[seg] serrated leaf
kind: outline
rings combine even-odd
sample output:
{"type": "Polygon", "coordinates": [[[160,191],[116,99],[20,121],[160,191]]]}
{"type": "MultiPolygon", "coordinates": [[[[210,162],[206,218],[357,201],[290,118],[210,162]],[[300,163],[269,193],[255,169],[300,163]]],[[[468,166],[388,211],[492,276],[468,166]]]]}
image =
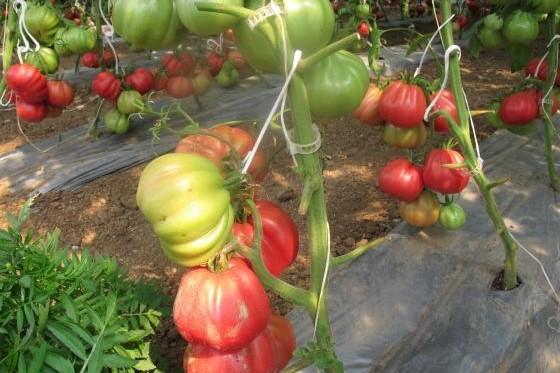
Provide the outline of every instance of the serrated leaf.
{"type": "Polygon", "coordinates": [[[102,362],[104,367],[113,368],[129,368],[134,367],[138,363],[137,360],[132,359],[127,357],[116,354],[104,354],[102,358],[102,362]]]}
{"type": "Polygon", "coordinates": [[[86,310],[93,324],[97,331],[101,331],[103,327],[103,322],[99,316],[92,308],[88,307],[87,306],[86,310]]]}
{"type": "Polygon", "coordinates": [[[108,323],[108,321],[112,318],[114,313],[116,309],[117,299],[117,297],[115,293],[111,292],[107,297],[106,301],[107,305],[105,317],[105,322],[108,323]]]}
{"type": "Polygon", "coordinates": [[[24,354],[22,353],[19,354],[17,369],[19,373],[27,373],[27,367],[24,354]]]}
{"type": "Polygon", "coordinates": [[[103,365],[102,363],[103,353],[100,343],[96,343],[94,346],[93,350],[92,350],[88,359],[88,373],[98,373],[102,371],[103,365]]]}
{"type": "Polygon", "coordinates": [[[38,311],[39,309],[38,316],[38,326],[37,324],[38,333],[42,333],[46,325],[48,319],[50,307],[49,309],[49,303],[47,302],[44,306],[40,304],[38,306],[38,311]]]}
{"type": "Polygon", "coordinates": [[[422,50],[427,43],[431,35],[418,35],[409,42],[407,51],[406,52],[406,56],[408,56],[413,53],[417,51],[422,50]]]}
{"type": "Polygon", "coordinates": [[[44,364],[48,348],[48,344],[44,341],[42,341],[41,345],[37,348],[33,350],[33,358],[29,366],[28,373],[38,373],[42,372],[42,368],[44,364]]]}
{"type": "Polygon", "coordinates": [[[64,293],[61,297],[61,302],[64,307],[66,315],[74,322],[78,322],[77,313],[76,307],[72,301],[68,296],[68,295],[64,293]]]}
{"type": "Polygon", "coordinates": [[[86,355],[85,348],[79,337],[73,332],[69,329],[58,323],[50,321],[47,325],[47,329],[65,346],[77,356],[82,360],[86,360],[86,355]]]}
{"type": "Polygon", "coordinates": [[[150,371],[157,368],[153,363],[152,361],[148,360],[140,360],[134,367],[134,369],[140,371],[150,371]]]}
{"type": "Polygon", "coordinates": [[[75,372],[73,363],[67,359],[54,352],[50,351],[46,354],[45,363],[56,371],[60,373],[73,373],[75,372]]]}
{"type": "Polygon", "coordinates": [[[95,344],[94,339],[88,331],[77,324],[67,320],[59,319],[58,321],[63,325],[68,328],[72,330],[74,332],[83,340],[91,345],[95,344]]]}

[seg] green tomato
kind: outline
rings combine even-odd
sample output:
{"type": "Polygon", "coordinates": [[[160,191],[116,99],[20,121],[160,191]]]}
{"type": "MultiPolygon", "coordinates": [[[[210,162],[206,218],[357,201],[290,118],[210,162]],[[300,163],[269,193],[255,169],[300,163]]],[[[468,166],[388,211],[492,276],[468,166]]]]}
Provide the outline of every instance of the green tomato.
{"type": "Polygon", "coordinates": [[[531,4],[535,7],[534,12],[537,13],[550,13],[554,11],[559,7],[560,7],[560,0],[532,0],[531,4]]]}
{"type": "Polygon", "coordinates": [[[129,120],[127,115],[119,112],[117,109],[112,109],[106,113],[104,117],[105,124],[107,129],[111,132],[118,134],[123,134],[127,132],[129,128],[129,120]]]}
{"type": "Polygon", "coordinates": [[[53,49],[46,47],[40,47],[39,51],[35,52],[29,52],[25,57],[25,62],[26,62],[35,66],[44,74],[50,74],[54,73],[58,70],[59,64],[59,58],[57,54],[53,49]]]}
{"type": "Polygon", "coordinates": [[[465,225],[466,219],[466,214],[463,208],[458,204],[453,202],[447,205],[443,205],[440,209],[439,222],[445,229],[450,230],[455,230],[459,229],[465,225]]]}
{"type": "Polygon", "coordinates": [[[204,265],[221,250],[231,234],[234,215],[230,202],[230,194],[224,187],[224,180],[218,167],[206,158],[194,154],[172,153],[157,158],[148,164],[141,175],[136,197],[138,206],[158,237],[165,253],[172,261],[184,266],[193,266],[204,265]]]}
{"type": "Polygon", "coordinates": [[[499,102],[495,102],[490,105],[489,111],[485,116],[488,123],[493,127],[499,129],[505,128],[505,125],[501,119],[499,115],[500,104],[499,102]]]}
{"type": "Polygon", "coordinates": [[[25,16],[25,24],[28,30],[31,34],[34,37],[39,41],[47,45],[51,45],[52,44],[60,22],[60,19],[55,9],[49,5],[35,5],[29,2],[25,16]]]}
{"type": "Polygon", "coordinates": [[[503,26],[504,21],[503,20],[498,14],[494,13],[487,15],[484,19],[484,27],[493,30],[500,30],[503,26]]]}
{"type": "Polygon", "coordinates": [[[513,44],[517,44],[528,45],[534,41],[538,37],[539,31],[539,25],[537,19],[533,14],[521,11],[522,10],[516,10],[505,19],[502,33],[507,41],[513,44]]]}
{"type": "Polygon", "coordinates": [[[74,27],[73,26],[66,28],[62,28],[57,31],[54,43],[55,51],[61,56],[67,56],[73,54],[79,55],[94,49],[97,43],[97,36],[94,29],[88,29],[80,27],[74,27]]]}
{"type": "Polygon", "coordinates": [[[176,6],[174,0],[117,0],[113,8],[112,21],[116,32],[128,43],[136,50],[144,49],[155,50],[165,49],[175,47],[183,35],[183,28],[179,19],[176,6]]]}
{"type": "Polygon", "coordinates": [[[226,61],[217,77],[217,81],[221,88],[231,88],[237,85],[239,81],[239,73],[230,61],[226,61]]]}
{"type": "Polygon", "coordinates": [[[523,125],[510,125],[504,124],[504,128],[505,128],[512,133],[517,134],[515,135],[525,136],[530,134],[534,132],[537,127],[535,121],[532,121],[527,124],[523,125]]]}
{"type": "Polygon", "coordinates": [[[339,117],[351,112],[360,105],[366,93],[369,86],[369,73],[362,60],[356,56],[346,51],[338,51],[326,57],[303,74],[303,79],[307,92],[311,112],[315,117],[328,118],[339,117]]]}
{"type": "Polygon", "coordinates": [[[360,18],[367,18],[370,14],[370,8],[369,4],[365,3],[364,3],[356,6],[355,11],[355,15],[360,18]]]}
{"type": "Polygon", "coordinates": [[[422,122],[417,127],[409,128],[402,128],[391,125],[393,124],[386,123],[383,137],[385,142],[391,146],[398,148],[409,149],[416,148],[425,145],[428,135],[426,127],[422,122]]]}
{"type": "Polygon", "coordinates": [[[66,32],[66,27],[60,27],[57,31],[55,35],[53,46],[54,46],[54,49],[58,56],[62,57],[66,57],[72,55],[73,53],[69,48],[64,38],[64,36],[66,32]]]}
{"type": "Polygon", "coordinates": [[[119,112],[125,114],[130,114],[137,113],[142,111],[144,107],[142,96],[138,91],[132,90],[128,90],[130,91],[125,91],[121,92],[117,101],[117,107],[119,112]]]}
{"type": "MultiPolygon", "coordinates": [[[[190,31],[201,36],[209,36],[218,34],[225,31],[232,27],[240,21],[236,17],[229,15],[210,12],[199,11],[196,7],[196,0],[175,0],[179,17],[184,26],[190,31]]],[[[243,7],[243,0],[208,0],[208,2],[243,7]]]]}
{"type": "Polygon", "coordinates": [[[478,35],[478,39],[479,39],[483,47],[488,50],[497,49],[504,47],[506,43],[501,33],[497,30],[492,29],[484,26],[480,30],[478,35]]]}

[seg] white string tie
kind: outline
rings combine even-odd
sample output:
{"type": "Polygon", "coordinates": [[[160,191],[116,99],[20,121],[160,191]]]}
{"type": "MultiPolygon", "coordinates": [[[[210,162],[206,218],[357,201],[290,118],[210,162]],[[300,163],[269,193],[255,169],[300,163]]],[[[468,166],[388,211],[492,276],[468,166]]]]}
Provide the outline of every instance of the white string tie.
{"type": "Polygon", "coordinates": [[[40,44],[31,34],[27,28],[25,21],[25,16],[27,9],[27,3],[23,0],[15,0],[13,4],[14,9],[18,15],[18,25],[21,38],[18,41],[18,45],[16,49],[17,55],[20,63],[23,63],[23,54],[33,51],[37,52],[40,48],[40,44]],[[33,49],[31,48],[28,39],[29,37],[35,46],[33,49]],[[23,45],[19,44],[23,40],[23,45]]]}
{"type": "Polygon", "coordinates": [[[438,34],[439,34],[441,38],[441,31],[445,25],[446,25],[451,21],[454,19],[455,15],[453,15],[447,19],[444,23],[440,25],[438,23],[438,27],[431,37],[424,51],[420,60],[419,65],[415,71],[414,76],[415,77],[417,77],[421,72],[422,67],[428,51],[432,44],[438,34]]]}
{"type": "Polygon", "coordinates": [[[328,277],[330,268],[331,250],[331,241],[330,226],[328,220],[326,223],[327,245],[327,253],[326,258],[325,269],[322,280],[320,291],[319,293],[317,309],[314,322],[314,327],[313,338],[315,341],[318,325],[318,323],[321,307],[323,295],[328,281],[328,277]]]}
{"type": "MultiPolygon", "coordinates": [[[[98,5],[101,17],[106,24],[102,26],[102,30],[103,38],[104,42],[108,44],[114,56],[115,60],[115,72],[119,72],[119,58],[117,53],[113,45],[112,40],[115,33],[114,28],[110,21],[106,17],[104,13],[102,4],[102,0],[99,0],[98,5]]],[[[124,69],[123,72],[124,74],[124,69]]]]}

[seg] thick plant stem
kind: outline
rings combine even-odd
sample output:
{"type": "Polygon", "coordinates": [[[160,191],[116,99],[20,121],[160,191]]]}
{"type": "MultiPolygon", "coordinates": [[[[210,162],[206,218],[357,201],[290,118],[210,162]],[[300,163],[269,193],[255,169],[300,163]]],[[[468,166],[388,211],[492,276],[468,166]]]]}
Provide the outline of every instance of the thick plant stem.
{"type": "MultiPolygon", "coordinates": [[[[548,72],[546,84],[543,90],[545,95],[546,93],[551,92],[545,105],[545,112],[543,116],[543,119],[545,127],[545,155],[547,164],[550,186],[556,191],[560,191],[560,181],[557,173],[552,150],[554,131],[551,115],[553,99],[554,92],[550,91],[554,88],[558,65],[558,42],[556,39],[550,47],[548,58],[548,72]]],[[[554,12],[548,14],[547,21],[548,34],[550,41],[556,34],[556,13],[554,12]]]]}
{"type": "Polygon", "coordinates": [[[4,91],[6,87],[6,74],[12,62],[13,52],[17,42],[17,16],[15,11],[13,7],[13,2],[9,0],[8,7],[9,11],[8,15],[6,31],[6,35],[4,35],[5,45],[3,45],[3,52],[2,56],[3,70],[2,79],[0,83],[0,97],[4,91]]]}
{"type": "MultiPolygon", "coordinates": [[[[459,142],[461,148],[467,165],[470,170],[483,198],[486,210],[494,225],[497,233],[500,237],[505,248],[505,255],[504,276],[505,290],[511,290],[517,286],[517,264],[516,260],[517,246],[501,215],[492,191],[493,183],[488,180],[483,171],[478,164],[478,158],[472,143],[470,130],[468,113],[466,104],[463,94],[462,82],[458,54],[453,54],[450,59],[449,70],[450,83],[453,94],[456,98],[458,113],[458,126],[451,126],[451,130],[459,142]]],[[[452,26],[449,24],[443,28],[443,41],[445,49],[454,44],[452,26]]],[[[443,0],[440,2],[443,19],[448,19],[451,15],[451,4],[450,0],[443,0]]]]}

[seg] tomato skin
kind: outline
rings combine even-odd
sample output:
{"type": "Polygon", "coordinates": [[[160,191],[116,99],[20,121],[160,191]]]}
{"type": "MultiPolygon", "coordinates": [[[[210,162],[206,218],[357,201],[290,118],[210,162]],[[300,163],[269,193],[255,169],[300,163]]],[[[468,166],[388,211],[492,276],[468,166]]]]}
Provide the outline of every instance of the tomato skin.
{"type": "Polygon", "coordinates": [[[112,72],[104,71],[97,74],[92,83],[92,87],[93,91],[101,97],[106,99],[110,101],[115,101],[121,93],[121,82],[112,72]]]}
{"type": "Polygon", "coordinates": [[[533,0],[529,2],[535,7],[534,12],[537,13],[550,13],[554,11],[559,7],[560,7],[560,1],[556,0],[533,0]]]}
{"type": "Polygon", "coordinates": [[[357,119],[362,123],[371,126],[378,126],[384,123],[379,113],[379,107],[380,99],[382,94],[382,90],[378,88],[376,84],[370,83],[368,90],[359,107],[353,112],[353,116],[357,119]]]}
{"type": "Polygon", "coordinates": [[[424,185],[422,177],[422,167],[415,165],[407,159],[403,158],[399,158],[391,161],[381,170],[379,177],[379,186],[381,191],[402,201],[411,202],[419,198],[420,195],[424,189],[424,185]]]}
{"type": "Polygon", "coordinates": [[[234,217],[233,209],[230,204],[230,194],[224,187],[224,179],[219,170],[212,162],[200,156],[193,154],[170,153],[159,157],[149,163],[142,173],[137,192],[137,204],[159,238],[164,253],[173,261],[183,266],[191,267],[204,265],[220,251],[230,236],[234,217]]]}
{"type": "Polygon", "coordinates": [[[385,142],[391,146],[404,149],[410,149],[422,146],[426,143],[428,134],[428,133],[423,123],[415,127],[411,128],[402,128],[394,126],[388,122],[385,126],[384,135],[383,137],[385,142]]]}
{"type": "Polygon", "coordinates": [[[54,8],[46,5],[34,5],[33,3],[29,3],[25,16],[25,24],[29,32],[39,41],[46,45],[52,44],[57,30],[57,27],[60,21],[57,13],[54,8]]]}
{"type": "Polygon", "coordinates": [[[217,76],[220,72],[221,71],[224,64],[225,60],[223,56],[217,53],[213,52],[209,52],[206,57],[206,61],[208,66],[208,70],[212,76],[217,76]]]}
{"type": "MultiPolygon", "coordinates": [[[[262,226],[261,254],[266,267],[273,276],[279,277],[284,270],[292,264],[297,256],[299,245],[299,235],[297,227],[289,215],[277,205],[270,201],[261,200],[256,203],[256,207],[260,214],[262,226]]],[[[251,246],[253,242],[254,228],[254,223],[250,216],[246,224],[235,223],[233,229],[233,235],[242,243],[247,246],[251,246]]]]}
{"type": "MultiPolygon", "coordinates": [[[[451,91],[446,88],[442,93],[435,105],[432,112],[443,111],[447,111],[457,124],[458,121],[458,116],[455,97],[451,91]]],[[[435,119],[434,124],[434,131],[441,133],[448,133],[449,129],[448,120],[443,117],[444,116],[440,116],[435,119]]],[[[435,99],[438,93],[434,93],[430,98],[431,102],[435,99]]]]}
{"type": "Polygon", "coordinates": [[[424,114],[427,108],[426,99],[423,91],[419,86],[407,84],[400,80],[391,83],[384,91],[381,97],[379,111],[381,116],[385,121],[390,123],[395,126],[403,128],[410,128],[418,126],[423,120],[424,114]]]}
{"type": "Polygon", "coordinates": [[[291,359],[296,349],[296,338],[290,321],[284,317],[274,314],[272,314],[269,320],[266,331],[273,342],[276,367],[277,371],[285,368],[291,359]]]}
{"type": "Polygon", "coordinates": [[[152,90],[154,85],[154,75],[150,70],[145,68],[140,67],[135,69],[133,73],[125,77],[125,81],[128,86],[137,91],[142,95],[146,94],[152,90]]]}
{"type": "Polygon", "coordinates": [[[16,103],[16,113],[19,118],[25,121],[34,123],[39,122],[46,118],[48,114],[48,106],[44,103],[30,103],[19,99],[16,103]]]}
{"type": "Polygon", "coordinates": [[[423,170],[423,180],[426,187],[433,191],[445,194],[457,194],[464,190],[468,184],[470,177],[469,172],[464,169],[453,169],[442,167],[443,165],[452,164],[460,164],[464,162],[463,156],[455,150],[449,149],[437,149],[433,148],[428,154],[426,158],[423,170]]]}
{"type": "Polygon", "coordinates": [[[346,51],[339,51],[330,55],[319,62],[303,74],[303,79],[307,92],[311,112],[314,116],[322,118],[330,118],[339,117],[345,114],[350,113],[359,107],[369,87],[369,74],[363,62],[356,56],[346,51]]]}
{"type": "Polygon", "coordinates": [[[480,30],[477,36],[483,47],[488,50],[498,49],[503,47],[507,44],[499,30],[494,30],[485,26],[480,29],[480,30]]]}
{"type": "Polygon", "coordinates": [[[178,58],[182,65],[183,71],[184,74],[188,75],[192,73],[196,65],[196,63],[195,59],[190,53],[183,51],[178,56],[178,58]]]}
{"type": "Polygon", "coordinates": [[[166,87],[166,91],[169,96],[176,98],[184,98],[190,96],[193,92],[193,87],[192,82],[189,78],[181,76],[175,76],[168,79],[166,87]]]}
{"type": "Polygon", "coordinates": [[[517,44],[528,45],[538,37],[539,29],[538,21],[534,15],[520,10],[516,10],[505,19],[502,32],[506,40],[513,44],[517,44]]]}
{"type": "Polygon", "coordinates": [[[58,56],[54,50],[50,48],[44,47],[40,47],[39,52],[32,52],[28,53],[25,57],[25,62],[32,65],[36,66],[42,73],[47,74],[51,74],[57,71],[59,66],[59,60],[58,56]]]}
{"type": "Polygon", "coordinates": [[[142,101],[142,95],[138,91],[132,90],[127,91],[123,91],[118,98],[117,103],[118,111],[124,114],[131,114],[141,112],[143,108],[143,105],[139,104],[138,105],[138,101],[142,101]]]}
{"type": "Polygon", "coordinates": [[[452,203],[441,206],[439,219],[439,223],[447,230],[455,230],[459,229],[463,227],[466,221],[466,215],[464,209],[458,204],[452,201],[452,203]]]}
{"type": "Polygon", "coordinates": [[[129,119],[127,115],[122,113],[115,109],[112,109],[106,113],[104,117],[104,121],[107,129],[111,132],[121,135],[127,132],[129,128],[129,119]]]}
{"type": "Polygon", "coordinates": [[[99,60],[96,52],[87,52],[85,53],[84,53],[81,60],[83,65],[90,68],[99,68],[100,66],[99,60]]]}
{"type": "Polygon", "coordinates": [[[174,47],[178,42],[182,36],[182,26],[178,16],[176,3],[172,0],[143,0],[139,2],[136,0],[117,0],[113,6],[112,20],[115,30],[122,38],[136,49],[142,49],[159,50],[174,47]]]}
{"type": "Polygon", "coordinates": [[[524,125],[529,123],[538,117],[539,109],[537,102],[537,94],[535,90],[530,89],[525,91],[519,92],[506,97],[502,102],[499,112],[499,116],[504,123],[511,125],[524,125]]]}
{"type": "Polygon", "coordinates": [[[418,227],[426,227],[435,224],[438,220],[440,212],[440,204],[436,197],[432,192],[425,190],[416,201],[410,202],[401,202],[399,206],[399,212],[404,221],[411,225],[418,227]]]}
{"type": "Polygon", "coordinates": [[[228,268],[220,272],[212,272],[204,267],[195,268],[188,272],[182,277],[174,304],[173,311],[173,317],[177,330],[184,339],[190,343],[204,345],[220,351],[229,351],[243,348],[265,330],[271,313],[269,302],[265,291],[258,278],[242,259],[233,257],[229,260],[228,268]]]}
{"type": "Polygon", "coordinates": [[[39,103],[45,100],[48,94],[47,87],[47,80],[35,66],[28,64],[17,64],[10,66],[6,74],[7,87],[10,89],[24,101],[28,103],[39,103]]]}
{"type": "Polygon", "coordinates": [[[167,85],[168,81],[168,78],[166,74],[159,72],[155,74],[154,87],[152,88],[156,91],[161,91],[165,89],[167,85]]]}
{"type": "MultiPolygon", "coordinates": [[[[175,0],[175,2],[180,20],[187,29],[193,33],[202,36],[209,36],[218,34],[225,31],[229,28],[233,26],[238,22],[237,18],[230,15],[221,14],[199,11],[196,7],[194,0],[175,0]]],[[[238,6],[243,6],[243,0],[214,0],[211,2],[222,4],[238,6]]]]}
{"type": "Polygon", "coordinates": [[[195,96],[202,96],[210,90],[212,83],[212,78],[210,73],[206,69],[201,71],[197,72],[192,80],[193,88],[193,92],[195,96]]]}
{"type": "Polygon", "coordinates": [[[183,363],[184,367],[184,372],[193,373],[215,373],[219,372],[240,373],[272,373],[277,371],[275,361],[275,346],[271,338],[264,331],[247,345],[240,350],[230,351],[218,351],[202,345],[189,345],[186,350],[183,363]]]}
{"type": "Polygon", "coordinates": [[[97,41],[97,37],[94,29],[91,29],[79,27],[69,27],[65,29],[62,28],[63,32],[59,33],[57,32],[55,40],[55,45],[64,45],[64,48],[68,50],[71,54],[75,54],[79,55],[92,50],[95,48],[97,41]]]}
{"type": "MultiPolygon", "coordinates": [[[[198,154],[210,160],[218,167],[226,172],[229,172],[227,163],[232,158],[230,144],[242,160],[251,151],[255,144],[255,139],[250,133],[239,127],[230,127],[226,125],[221,125],[210,128],[210,131],[215,137],[202,134],[187,136],[180,141],[176,147],[175,151],[179,153],[192,154],[198,154]],[[221,142],[219,138],[224,139],[221,142]]],[[[262,181],[266,175],[266,155],[259,148],[247,172],[258,182],[262,181]]]]}
{"type": "Polygon", "coordinates": [[[179,58],[174,54],[167,54],[163,56],[162,63],[168,77],[173,77],[177,76],[186,75],[183,64],[179,58]]]}
{"type": "Polygon", "coordinates": [[[503,20],[497,13],[493,13],[488,15],[484,18],[484,26],[492,30],[500,30],[503,26],[503,20]]]}
{"type": "Polygon", "coordinates": [[[48,95],[47,99],[47,103],[52,106],[59,107],[67,107],[73,102],[75,94],[74,89],[66,82],[62,80],[49,80],[47,83],[48,95]]]}

